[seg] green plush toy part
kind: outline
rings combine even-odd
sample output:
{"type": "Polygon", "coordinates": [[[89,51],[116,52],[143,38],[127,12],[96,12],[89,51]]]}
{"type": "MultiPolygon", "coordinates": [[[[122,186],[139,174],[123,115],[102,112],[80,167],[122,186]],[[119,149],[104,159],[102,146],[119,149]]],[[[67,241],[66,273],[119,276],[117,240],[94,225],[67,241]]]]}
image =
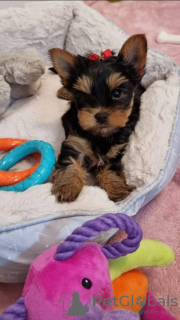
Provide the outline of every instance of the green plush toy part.
{"type": "Polygon", "coordinates": [[[133,253],[117,259],[111,260],[109,260],[110,275],[112,281],[117,278],[122,274],[133,269],[135,269],[141,267],[161,267],[170,265],[175,259],[175,255],[172,249],[166,244],[160,241],[151,239],[143,239],[140,244],[138,250],[133,253]]]}

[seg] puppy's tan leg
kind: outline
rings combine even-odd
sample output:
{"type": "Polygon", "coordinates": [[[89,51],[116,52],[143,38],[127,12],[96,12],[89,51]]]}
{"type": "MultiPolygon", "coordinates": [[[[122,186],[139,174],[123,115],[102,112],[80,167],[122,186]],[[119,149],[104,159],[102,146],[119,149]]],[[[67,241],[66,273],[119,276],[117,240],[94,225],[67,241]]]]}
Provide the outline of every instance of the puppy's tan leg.
{"type": "Polygon", "coordinates": [[[71,100],[72,99],[72,95],[71,94],[65,87],[61,87],[58,91],[57,93],[57,97],[65,100],[71,100]]]}
{"type": "Polygon", "coordinates": [[[134,186],[129,186],[126,184],[124,175],[122,179],[121,177],[117,175],[115,171],[111,170],[107,167],[103,169],[97,174],[97,180],[100,187],[104,189],[107,193],[110,199],[116,202],[120,201],[124,199],[135,189],[134,186]]]}
{"type": "Polygon", "coordinates": [[[52,189],[52,193],[56,196],[57,201],[62,202],[70,202],[76,200],[82,189],[85,182],[86,174],[86,172],[81,165],[79,161],[71,158],[72,163],[65,168],[60,170],[56,170],[53,172],[52,179],[54,181],[52,189]]]}
{"type": "Polygon", "coordinates": [[[81,191],[83,186],[86,182],[87,172],[85,168],[87,168],[87,163],[85,166],[85,157],[88,162],[89,166],[95,163],[96,159],[87,140],[77,136],[69,135],[66,140],[62,143],[61,150],[56,163],[55,168],[56,168],[51,176],[50,181],[53,182],[52,192],[56,197],[58,201],[63,202],[67,202],[74,201],[78,196],[81,191]]]}

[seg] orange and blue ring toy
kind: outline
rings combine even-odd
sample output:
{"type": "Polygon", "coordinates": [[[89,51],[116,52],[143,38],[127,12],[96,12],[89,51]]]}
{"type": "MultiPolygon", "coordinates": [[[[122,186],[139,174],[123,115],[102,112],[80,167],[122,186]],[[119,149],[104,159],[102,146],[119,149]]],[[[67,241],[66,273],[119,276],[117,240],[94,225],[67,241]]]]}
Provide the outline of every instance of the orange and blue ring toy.
{"type": "Polygon", "coordinates": [[[40,184],[46,181],[49,177],[52,172],[55,161],[55,156],[53,147],[49,143],[39,140],[34,140],[30,141],[18,139],[2,138],[0,141],[0,151],[11,151],[3,157],[0,161],[0,190],[9,191],[17,191],[15,192],[24,191],[34,185],[40,184]],[[19,172],[6,172],[14,165],[28,155],[33,155],[37,160],[36,164],[32,168],[19,172]]]}
{"type": "MultiPolygon", "coordinates": [[[[35,171],[39,164],[41,158],[39,154],[33,154],[37,161],[35,165],[32,167],[26,170],[18,172],[9,172],[1,170],[0,171],[0,186],[7,186],[18,183],[19,182],[27,178],[28,177],[35,171]]],[[[1,138],[0,141],[0,151],[9,151],[20,145],[25,142],[27,142],[27,140],[20,139],[6,138],[1,138]]]]}

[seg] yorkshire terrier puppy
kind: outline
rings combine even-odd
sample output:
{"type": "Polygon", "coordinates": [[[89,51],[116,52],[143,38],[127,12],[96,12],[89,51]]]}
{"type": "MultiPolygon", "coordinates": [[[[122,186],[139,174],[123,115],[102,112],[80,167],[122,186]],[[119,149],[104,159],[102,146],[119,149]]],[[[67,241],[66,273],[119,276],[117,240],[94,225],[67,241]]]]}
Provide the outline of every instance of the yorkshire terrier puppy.
{"type": "Polygon", "coordinates": [[[60,202],[68,202],[73,201],[77,198],[86,182],[87,174],[93,174],[97,184],[106,191],[110,199],[117,202],[127,197],[134,187],[126,184],[126,180],[124,175],[121,160],[129,140],[130,136],[134,129],[139,118],[141,96],[144,90],[140,84],[141,79],[144,74],[146,61],[147,49],[147,42],[145,36],[140,34],[132,36],[125,42],[117,56],[107,50],[99,57],[96,53],[89,56],[74,55],[60,49],[51,49],[49,52],[53,63],[53,67],[60,76],[63,86],[59,91],[58,95],[66,99],[70,99],[70,109],[66,112],[62,118],[62,123],[64,127],[66,138],[62,145],[60,154],[56,163],[53,175],[53,183],[52,192],[60,202]]]}

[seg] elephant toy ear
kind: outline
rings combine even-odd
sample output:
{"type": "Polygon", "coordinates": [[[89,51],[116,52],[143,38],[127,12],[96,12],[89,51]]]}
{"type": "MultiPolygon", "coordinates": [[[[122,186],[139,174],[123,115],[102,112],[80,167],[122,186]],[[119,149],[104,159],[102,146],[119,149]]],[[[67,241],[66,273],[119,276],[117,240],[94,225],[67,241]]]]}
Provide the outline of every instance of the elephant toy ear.
{"type": "Polygon", "coordinates": [[[0,316],[0,320],[26,320],[27,316],[27,312],[24,301],[24,298],[22,297],[13,305],[9,306],[0,316]]]}
{"type": "Polygon", "coordinates": [[[136,252],[126,256],[118,258],[119,259],[109,261],[110,274],[111,278],[112,281],[117,278],[122,274],[133,269],[135,269],[139,267],[157,267],[168,266],[174,261],[175,257],[173,250],[167,245],[164,243],[160,241],[151,239],[143,239],[141,242],[139,247],[136,252]]]}
{"type": "Polygon", "coordinates": [[[91,239],[99,234],[103,231],[108,231],[112,228],[122,230],[128,234],[127,239],[122,240],[122,242],[118,242],[111,244],[106,245],[102,247],[102,251],[107,259],[116,259],[134,252],[139,248],[140,242],[142,238],[142,231],[140,227],[137,222],[130,217],[124,214],[106,214],[93,220],[88,221],[82,225],[82,227],[75,229],[71,235],[67,237],[65,241],[58,246],[54,259],[58,261],[62,261],[67,259],[73,255],[77,249],[79,249],[83,244],[85,242],[91,239]]]}

